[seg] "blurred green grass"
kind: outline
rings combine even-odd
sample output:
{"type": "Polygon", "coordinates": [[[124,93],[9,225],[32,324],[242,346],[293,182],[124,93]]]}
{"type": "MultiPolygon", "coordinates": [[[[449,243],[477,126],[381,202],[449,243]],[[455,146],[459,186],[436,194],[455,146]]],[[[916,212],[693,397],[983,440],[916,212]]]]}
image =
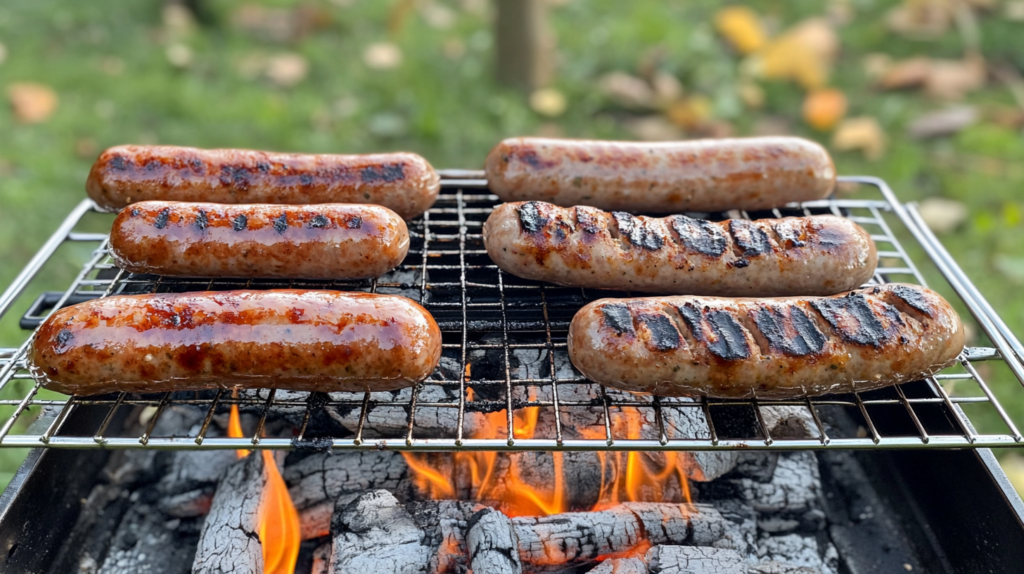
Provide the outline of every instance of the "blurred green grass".
{"type": "MultiPolygon", "coordinates": [[[[570,137],[631,138],[622,121],[630,115],[613,105],[596,89],[597,77],[614,70],[632,71],[656,49],[660,68],[678,77],[689,92],[709,96],[715,118],[733,124],[738,135],[749,134],[758,120],[767,116],[789,118],[794,133],[828,143],[829,134],[810,131],[799,120],[803,92],[787,82],[765,83],[766,103],[762,109],[746,109],[736,92],[739,62],[709,24],[722,3],[709,1],[603,0],[558,2],[551,14],[558,41],[556,88],[567,96],[568,109],[553,120],[533,112],[521,92],[497,86],[492,79],[493,42],[486,2],[447,2],[455,17],[448,29],[432,26],[415,10],[398,19],[395,2],[309,0],[300,5],[317,16],[315,29],[292,39],[276,40],[232,24],[240,3],[221,0],[204,1],[199,25],[182,32],[167,28],[160,2],[9,0],[0,5],[0,39],[9,53],[0,67],[0,92],[14,82],[33,81],[51,86],[61,98],[57,112],[39,125],[19,125],[8,110],[0,111],[0,284],[5,287],[84,194],[84,181],[94,156],[105,147],[129,142],[338,153],[405,149],[422,153],[437,167],[477,168],[493,144],[506,136],[555,132],[570,137]],[[308,77],[286,89],[245,71],[249,63],[283,53],[298,53],[310,63],[308,77]],[[391,41],[403,51],[402,64],[391,70],[371,69],[361,59],[367,45],[391,41]],[[172,66],[166,52],[170,44],[186,45],[193,57],[185,68],[172,66]]],[[[837,30],[843,46],[830,83],[847,93],[851,116],[875,116],[890,137],[885,157],[872,163],[855,153],[834,153],[840,174],[874,174],[887,180],[905,202],[939,195],[965,202],[971,215],[967,222],[941,239],[1013,329],[1024,333],[1024,298],[1017,296],[1024,281],[1024,235],[1021,231],[1024,142],[1019,131],[983,121],[951,137],[918,142],[903,135],[910,119],[943,105],[914,92],[880,92],[870,87],[861,62],[866,54],[881,52],[900,58],[916,55],[958,58],[964,47],[955,30],[932,42],[903,38],[885,29],[884,14],[895,2],[850,0],[854,19],[837,30]]],[[[19,345],[25,336],[16,319],[40,290],[63,288],[88,256],[90,245],[63,249],[0,324],[0,347],[19,345]]],[[[984,14],[979,20],[983,55],[990,62],[1024,68],[1024,25],[984,14]]],[[[759,0],[745,3],[784,26],[823,13],[826,2],[759,0]]],[[[1024,392],[1004,369],[981,366],[1016,422],[1024,421],[1024,392]]],[[[1008,90],[992,80],[986,88],[968,96],[968,102],[982,106],[1015,104],[1008,90]]],[[[0,485],[26,453],[0,448],[0,485]]],[[[924,267],[931,284],[951,295],[934,268],[924,267]]],[[[258,2],[270,8],[292,9],[297,2],[258,2]]],[[[22,380],[2,394],[8,399],[26,388],[22,380]]],[[[983,430],[1002,430],[992,417],[983,420],[983,430]]]]}

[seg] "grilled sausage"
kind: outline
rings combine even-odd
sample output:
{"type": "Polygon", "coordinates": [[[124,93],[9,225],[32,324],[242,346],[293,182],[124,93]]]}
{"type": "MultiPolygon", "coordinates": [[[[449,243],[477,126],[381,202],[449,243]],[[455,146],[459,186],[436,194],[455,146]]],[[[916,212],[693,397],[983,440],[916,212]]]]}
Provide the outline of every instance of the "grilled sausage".
{"type": "Polygon", "coordinates": [[[328,291],[271,290],[116,296],[93,300],[53,312],[37,331],[30,353],[33,374],[46,388],[66,394],[87,395],[112,392],[154,392],[216,388],[248,388],[269,387],[305,391],[335,392],[386,391],[411,386],[430,375],[441,357],[441,334],[430,313],[409,299],[396,296],[328,291]]]}
{"type": "Polygon", "coordinates": [[[384,205],[408,220],[420,215],[432,206],[439,191],[439,176],[425,159],[413,153],[398,153],[363,155],[307,155],[231,149],[208,150],[173,146],[129,146],[112,147],[102,153],[92,167],[86,187],[89,196],[101,209],[118,210],[132,203],[147,200],[187,201],[238,204],[266,203],[283,204],[362,203],[384,205]]]}
{"type": "Polygon", "coordinates": [[[540,202],[503,204],[494,210],[483,227],[484,244],[492,260],[502,269],[517,276],[569,286],[666,293],[739,296],[830,295],[861,286],[871,278],[879,257],[868,232],[846,218],[831,216],[796,217],[750,221],[738,219],[715,223],[679,215],[658,219],[632,215],[622,212],[609,213],[588,207],[563,208],[540,202]]]}
{"type": "Polygon", "coordinates": [[[137,273],[217,277],[279,277],[325,279],[355,279],[376,277],[400,265],[409,249],[409,236],[405,222],[388,208],[372,205],[330,204],[293,206],[285,205],[234,205],[148,201],[123,209],[115,220],[110,237],[110,253],[119,267],[137,273]]]}
{"type": "Polygon", "coordinates": [[[667,396],[788,399],[840,392],[865,391],[929,376],[954,362],[964,346],[964,332],[959,317],[946,301],[929,289],[915,285],[887,284],[828,298],[809,297],[750,299],[732,299],[701,297],[664,297],[593,301],[578,312],[570,324],[568,350],[574,366],[595,382],[629,391],[667,396]]]}
{"type": "Polygon", "coordinates": [[[505,139],[491,151],[486,160],[486,173],[490,189],[504,201],[542,200],[563,206],[586,205],[608,210],[656,213],[678,213],[686,211],[714,212],[736,209],[758,210],[779,207],[788,203],[822,199],[830,194],[835,184],[835,168],[827,151],[815,142],[793,137],[750,138],[654,143],[518,138],[505,139]]]}

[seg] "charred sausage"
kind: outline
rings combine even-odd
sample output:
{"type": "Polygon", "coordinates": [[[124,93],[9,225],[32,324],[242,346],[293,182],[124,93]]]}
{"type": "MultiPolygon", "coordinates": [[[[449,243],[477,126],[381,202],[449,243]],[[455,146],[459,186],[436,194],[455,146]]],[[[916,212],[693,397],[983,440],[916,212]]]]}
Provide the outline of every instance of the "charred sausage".
{"type": "Polygon", "coordinates": [[[492,260],[502,269],[517,276],[569,286],[665,293],[740,296],[829,295],[860,287],[872,277],[878,260],[876,247],[866,231],[846,218],[827,216],[712,222],[678,215],[657,219],[620,212],[608,213],[589,207],[563,208],[541,202],[505,203],[494,210],[483,227],[484,244],[492,260]]]}
{"type": "Polygon", "coordinates": [[[629,391],[667,396],[787,399],[842,392],[865,391],[929,376],[954,362],[964,346],[964,331],[958,315],[942,297],[927,288],[906,284],[886,284],[832,297],[814,297],[730,299],[707,297],[663,297],[597,300],[581,309],[571,322],[568,338],[568,352],[575,367],[595,382],[629,391]]]}
{"type": "Polygon", "coordinates": [[[305,391],[387,391],[411,386],[428,377],[440,360],[441,334],[430,313],[409,299],[396,296],[330,291],[273,290],[115,296],[93,300],[56,311],[45,321],[35,335],[30,354],[33,375],[48,389],[67,394],[87,395],[112,392],[154,392],[216,388],[246,388],[269,387],[305,391]]]}
{"type": "Polygon", "coordinates": [[[835,168],[827,151],[815,142],[793,137],[760,137],[655,143],[519,138],[506,139],[493,148],[486,160],[486,174],[490,189],[504,201],[542,200],[563,206],[586,205],[608,210],[656,213],[678,213],[686,211],[717,212],[732,209],[758,210],[779,207],[788,203],[822,199],[830,194],[835,184],[835,168]]]}
{"type": "Polygon", "coordinates": [[[212,277],[280,277],[322,279],[355,279],[376,277],[400,265],[409,249],[409,236],[405,222],[391,210],[375,205],[335,204],[307,205],[239,205],[146,201],[124,208],[115,220],[110,237],[110,252],[118,266],[130,272],[212,277]]]}
{"type": "Polygon", "coordinates": [[[432,207],[439,190],[439,176],[425,159],[413,153],[398,153],[363,155],[308,155],[232,149],[202,149],[173,146],[128,146],[111,147],[102,153],[92,167],[86,184],[87,193],[100,208],[114,211],[136,202],[147,200],[186,201],[243,204],[262,203],[285,204],[354,203],[384,205],[408,220],[432,207]]]}

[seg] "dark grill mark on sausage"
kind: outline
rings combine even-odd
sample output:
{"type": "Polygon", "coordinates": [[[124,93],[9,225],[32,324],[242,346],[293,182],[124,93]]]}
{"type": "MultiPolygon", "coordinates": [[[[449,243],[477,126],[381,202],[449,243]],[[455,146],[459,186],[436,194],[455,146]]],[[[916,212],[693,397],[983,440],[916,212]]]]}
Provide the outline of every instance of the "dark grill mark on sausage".
{"type": "Polygon", "coordinates": [[[201,173],[204,171],[204,162],[197,158],[193,159],[189,162],[190,167],[195,171],[201,173]]]}
{"type": "Polygon", "coordinates": [[[199,210],[196,219],[196,227],[200,230],[205,230],[208,226],[208,217],[207,213],[203,210],[199,210]]]}
{"type": "Polygon", "coordinates": [[[864,296],[858,292],[842,297],[812,300],[812,305],[845,340],[864,345],[880,346],[888,337],[881,322],[869,306],[864,296]]]}
{"type": "Polygon", "coordinates": [[[620,233],[627,238],[630,243],[647,250],[655,251],[661,248],[664,244],[664,238],[655,230],[649,227],[650,221],[636,217],[624,212],[613,212],[612,214],[618,226],[620,233]]]}
{"type": "Polygon", "coordinates": [[[232,225],[234,231],[241,231],[247,228],[247,218],[244,214],[240,214],[233,220],[232,225]]]}
{"type": "Polygon", "coordinates": [[[545,161],[540,158],[536,151],[530,150],[520,150],[516,154],[519,160],[525,163],[535,170],[539,170],[549,168],[557,164],[553,161],[545,161]]]}
{"type": "Polygon", "coordinates": [[[63,329],[57,334],[56,339],[58,343],[56,350],[58,354],[64,352],[66,345],[72,340],[74,336],[72,332],[68,329],[63,329]]]}
{"type": "Polygon", "coordinates": [[[154,171],[158,169],[162,166],[161,162],[157,160],[150,160],[145,166],[146,171],[154,171]]]}
{"type": "Polygon", "coordinates": [[[260,172],[265,174],[269,172],[271,168],[270,164],[266,162],[258,162],[256,167],[260,172]]]}
{"type": "Polygon", "coordinates": [[[771,250],[771,245],[767,234],[757,226],[750,221],[737,219],[729,220],[729,231],[735,242],[743,251],[743,257],[755,256],[767,253],[771,250]]]}
{"type": "Polygon", "coordinates": [[[382,171],[382,177],[385,182],[389,182],[398,181],[404,179],[404,164],[384,164],[382,171]]]}
{"type": "Polygon", "coordinates": [[[154,227],[157,229],[163,229],[167,225],[169,218],[170,208],[165,208],[159,212],[154,222],[154,227]]]}
{"type": "Polygon", "coordinates": [[[329,224],[329,220],[322,214],[316,214],[310,221],[308,224],[308,228],[324,228],[329,224]]]}
{"type": "Polygon", "coordinates": [[[800,239],[800,230],[791,225],[776,225],[773,228],[778,235],[784,246],[788,248],[803,247],[806,243],[800,239]]]}
{"type": "Polygon", "coordinates": [[[773,307],[762,307],[754,318],[756,326],[769,342],[772,347],[792,356],[804,356],[821,352],[826,340],[824,336],[802,310],[794,307],[790,311],[789,321],[796,333],[795,337],[787,336],[785,327],[786,319],[780,309],[773,307]]]}
{"type": "Polygon", "coordinates": [[[109,160],[109,165],[112,169],[120,171],[128,170],[130,167],[130,163],[124,156],[116,155],[109,160]]]}
{"type": "Polygon", "coordinates": [[[313,184],[314,179],[312,175],[304,173],[300,175],[299,180],[302,185],[309,186],[313,184]]]}
{"type": "Polygon", "coordinates": [[[639,314],[637,319],[647,327],[651,334],[651,341],[658,351],[667,351],[675,349],[679,347],[681,343],[679,332],[669,317],[661,314],[639,314]]]}
{"type": "Polygon", "coordinates": [[[677,309],[687,325],[695,339],[700,342],[706,341],[701,327],[702,317],[700,310],[691,303],[687,303],[677,309]]]}
{"type": "Polygon", "coordinates": [[[924,297],[921,291],[904,285],[893,285],[888,289],[908,305],[930,317],[934,317],[931,307],[928,302],[924,297]]]}
{"type": "Polygon", "coordinates": [[[750,357],[751,351],[743,334],[742,327],[738,322],[729,312],[722,310],[713,310],[704,315],[717,339],[708,344],[709,350],[715,355],[723,359],[730,360],[745,359],[750,357]]]}
{"type": "Polygon", "coordinates": [[[598,232],[599,227],[596,218],[589,211],[576,207],[576,217],[579,228],[587,233],[594,234],[598,232]]]}
{"type": "Polygon", "coordinates": [[[539,204],[536,202],[527,202],[519,207],[517,211],[522,229],[528,233],[535,233],[539,231],[549,222],[548,218],[542,216],[539,209],[539,204]]]}
{"type": "Polygon", "coordinates": [[[141,213],[141,211],[139,209],[135,208],[133,208],[130,213],[132,217],[136,217],[140,215],[141,213]]]}
{"type": "Polygon", "coordinates": [[[679,214],[672,219],[672,226],[686,247],[702,254],[717,257],[721,256],[725,251],[727,243],[726,239],[719,226],[707,221],[687,217],[679,214]]]}
{"type": "Polygon", "coordinates": [[[286,213],[282,213],[281,216],[275,219],[273,224],[275,229],[279,234],[283,234],[286,229],[288,228],[287,215],[286,213]]]}
{"type": "Polygon", "coordinates": [[[625,305],[608,304],[603,306],[601,309],[605,319],[605,323],[619,335],[626,334],[634,334],[632,318],[628,309],[625,305]]]}
{"type": "Polygon", "coordinates": [[[357,229],[361,228],[362,220],[358,215],[347,220],[346,227],[350,229],[357,229]]]}

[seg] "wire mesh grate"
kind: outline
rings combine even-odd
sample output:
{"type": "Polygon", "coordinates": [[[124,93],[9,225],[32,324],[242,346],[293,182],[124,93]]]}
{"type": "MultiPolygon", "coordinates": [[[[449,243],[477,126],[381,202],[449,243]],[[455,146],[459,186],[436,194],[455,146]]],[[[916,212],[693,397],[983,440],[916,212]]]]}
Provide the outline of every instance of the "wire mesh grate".
{"type": "MultiPolygon", "coordinates": [[[[125,274],[108,257],[106,235],[74,231],[80,219],[95,207],[84,201],[59,229],[55,242],[98,242],[98,246],[65,293],[50,295],[46,308],[58,308],[71,302],[117,294],[241,289],[298,288],[353,290],[403,295],[421,303],[435,316],[443,335],[442,363],[429,379],[413,389],[383,393],[303,393],[284,390],[179,392],[147,395],[125,393],[87,397],[44,397],[26,369],[25,356],[30,339],[16,349],[0,349],[0,392],[9,397],[17,386],[27,387],[16,398],[0,400],[9,413],[0,430],[0,447],[205,449],[264,448],[390,449],[428,451],[473,450],[672,450],[985,447],[1020,445],[1023,437],[988,385],[975,363],[1002,360],[1021,379],[1024,369],[988,317],[974,313],[995,347],[966,348],[956,365],[926,380],[869,392],[784,401],[663,398],[634,395],[590,383],[573,368],[567,354],[566,333],[574,312],[590,301],[629,293],[562,287],[521,279],[497,269],[484,250],[480,228],[496,202],[478,172],[449,172],[435,207],[409,225],[411,244],[407,259],[395,270],[372,281],[197,279],[125,274]],[[170,408],[205,408],[204,424],[186,436],[160,436],[156,422],[170,408]],[[255,432],[244,438],[220,437],[213,422],[234,403],[256,418],[255,432]],[[980,434],[963,408],[977,405],[993,411],[1006,428],[1001,434],[980,434]],[[857,433],[846,437],[823,422],[829,409],[847,409],[861,424],[857,433]],[[127,436],[117,428],[118,414],[141,408],[148,419],[141,436],[127,436]],[[796,437],[773,430],[787,416],[804,420],[807,433],[796,437]],[[65,422],[86,410],[92,413],[89,432],[71,432],[65,422]],[[284,421],[273,436],[261,436],[269,421],[284,421]]],[[[878,246],[881,264],[870,283],[897,281],[924,284],[924,279],[884,216],[900,220],[913,231],[911,223],[884,183],[868,178],[843,178],[878,188],[881,199],[831,199],[757,213],[732,212],[710,216],[757,218],[831,213],[849,218],[867,229],[878,246]]],[[[22,321],[37,322],[46,309],[32,309],[22,321]]],[[[4,294],[0,314],[13,302],[4,294]]],[[[977,301],[963,300],[974,311],[977,301]]]]}

